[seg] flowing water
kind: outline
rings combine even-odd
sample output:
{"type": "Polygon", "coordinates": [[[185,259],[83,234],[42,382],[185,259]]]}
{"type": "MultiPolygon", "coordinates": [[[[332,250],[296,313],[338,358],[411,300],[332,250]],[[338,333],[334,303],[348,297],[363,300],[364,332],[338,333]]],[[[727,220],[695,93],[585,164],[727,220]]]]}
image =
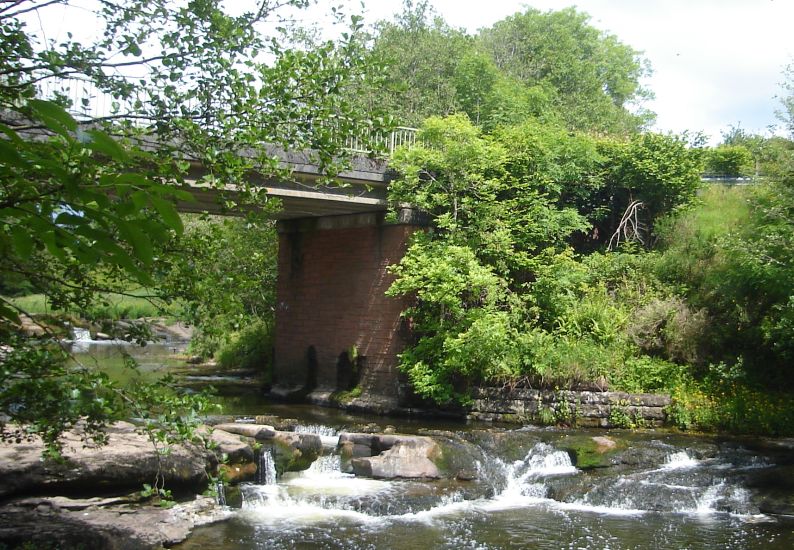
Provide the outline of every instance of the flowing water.
{"type": "MultiPolygon", "coordinates": [[[[332,548],[395,548],[400,549],[473,548],[794,548],[794,524],[788,517],[763,514],[758,508],[763,496],[755,487],[758,476],[779,466],[737,444],[704,444],[702,440],[677,437],[674,442],[662,435],[610,434],[610,438],[632,438],[624,465],[586,471],[576,468],[569,453],[556,446],[571,432],[539,431],[528,437],[525,430],[500,432],[501,440],[517,439],[520,450],[501,451],[464,431],[458,434],[479,448],[476,481],[387,481],[359,478],[341,471],[338,454],[323,455],[307,471],[286,473],[274,483],[241,485],[243,503],[227,522],[200,528],[179,549],[332,548]],[[633,448],[645,457],[642,464],[632,464],[633,448]]],[[[591,436],[604,432],[581,432],[591,436]]]]}
{"type": "MultiPolygon", "coordinates": [[[[254,393],[242,397],[222,398],[229,414],[271,414],[301,418],[305,423],[295,431],[320,434],[326,452],[304,472],[290,472],[278,477],[270,452],[259,453],[257,482],[241,484],[242,507],[230,509],[230,520],[197,529],[186,542],[177,547],[183,550],[330,548],[360,549],[377,548],[412,549],[581,548],[698,548],[794,549],[794,518],[761,512],[769,494],[793,503],[794,451],[771,452],[736,441],[647,433],[531,429],[507,430],[435,423],[429,427],[453,430],[473,459],[474,481],[388,481],[360,478],[342,471],[336,449],[339,430],[372,422],[373,418],[351,416],[337,411],[304,406],[271,404],[254,393]],[[605,435],[627,446],[620,459],[610,467],[584,470],[576,467],[564,439],[605,435]]],[[[158,377],[176,363],[173,344],[156,345],[132,349],[141,365],[139,376],[158,377]]],[[[122,372],[120,354],[113,345],[77,339],[76,346],[104,368],[122,372]]],[[[378,418],[375,422],[396,424],[398,431],[414,433],[431,424],[428,420],[401,421],[378,418]]]]}

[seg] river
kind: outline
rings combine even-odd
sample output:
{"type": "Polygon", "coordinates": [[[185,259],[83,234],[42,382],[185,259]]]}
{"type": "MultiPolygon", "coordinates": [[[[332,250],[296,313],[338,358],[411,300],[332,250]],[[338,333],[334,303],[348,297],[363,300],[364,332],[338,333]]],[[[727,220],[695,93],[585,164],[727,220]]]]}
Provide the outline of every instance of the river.
{"type": "MultiPolygon", "coordinates": [[[[526,426],[519,429],[481,425],[435,423],[354,416],[331,410],[270,403],[252,391],[247,396],[219,398],[232,415],[272,414],[300,419],[304,429],[332,438],[342,430],[371,423],[395,425],[398,430],[455,438],[474,463],[471,479],[434,481],[378,480],[359,478],[343,471],[339,455],[329,451],[304,472],[291,472],[278,477],[263,462],[258,483],[241,483],[239,502],[229,507],[229,520],[197,529],[187,541],[177,546],[180,550],[331,548],[392,548],[396,549],[473,548],[613,548],[794,548],[794,518],[775,512],[790,511],[794,502],[794,454],[791,442],[673,434],[662,431],[635,433],[617,430],[564,430],[526,426]],[[614,443],[619,451],[601,468],[580,467],[569,442],[595,439],[614,443]]],[[[149,348],[141,371],[155,376],[173,366],[174,345],[149,348]]],[[[85,349],[96,357],[97,350],[85,349]]]]}

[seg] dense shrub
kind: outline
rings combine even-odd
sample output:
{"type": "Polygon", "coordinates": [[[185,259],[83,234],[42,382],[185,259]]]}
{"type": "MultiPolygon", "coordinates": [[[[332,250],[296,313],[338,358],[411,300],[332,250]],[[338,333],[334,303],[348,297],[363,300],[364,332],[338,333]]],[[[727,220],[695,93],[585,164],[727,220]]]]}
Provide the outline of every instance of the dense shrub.
{"type": "Polygon", "coordinates": [[[273,333],[271,325],[261,320],[257,320],[231,336],[230,340],[221,347],[217,354],[218,365],[228,369],[239,369],[256,370],[266,374],[268,381],[272,370],[273,333]]]}

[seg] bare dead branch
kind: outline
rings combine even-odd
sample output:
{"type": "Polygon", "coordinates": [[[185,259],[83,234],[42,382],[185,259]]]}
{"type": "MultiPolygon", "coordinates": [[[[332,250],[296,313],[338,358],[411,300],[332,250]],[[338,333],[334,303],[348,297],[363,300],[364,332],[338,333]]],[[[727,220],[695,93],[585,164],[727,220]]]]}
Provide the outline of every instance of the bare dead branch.
{"type": "Polygon", "coordinates": [[[607,250],[610,251],[617,247],[622,242],[636,241],[644,245],[643,233],[646,227],[639,221],[639,212],[644,206],[643,202],[636,200],[632,200],[624,212],[620,222],[610,239],[607,250]]]}

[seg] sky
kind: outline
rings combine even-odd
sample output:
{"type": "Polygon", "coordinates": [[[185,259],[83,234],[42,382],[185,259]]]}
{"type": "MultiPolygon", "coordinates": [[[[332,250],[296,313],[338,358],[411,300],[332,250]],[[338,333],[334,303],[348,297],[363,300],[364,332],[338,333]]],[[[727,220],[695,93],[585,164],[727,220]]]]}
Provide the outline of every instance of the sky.
{"type": "MultiPolygon", "coordinates": [[[[451,25],[473,33],[529,6],[544,11],[572,6],[591,15],[591,25],[615,35],[622,42],[641,52],[651,65],[653,72],[642,84],[656,95],[643,106],[658,114],[655,130],[665,132],[702,132],[710,138],[712,144],[719,142],[722,133],[734,125],[747,131],[768,134],[778,122],[774,114],[780,105],[775,96],[781,93],[782,71],[787,64],[794,63],[794,0],[429,0],[438,13],[451,25]]],[[[86,32],[85,13],[59,8],[50,12],[56,19],[43,25],[62,38],[68,30],[86,32]]],[[[370,24],[381,19],[390,19],[402,9],[402,0],[364,0],[365,23],[370,24]]],[[[349,11],[360,12],[361,0],[318,0],[318,5],[299,18],[325,28],[324,16],[332,5],[346,5],[349,11]]],[[[252,8],[256,0],[225,0],[232,9],[252,8]]],[[[88,4],[97,0],[81,0],[88,4]]]]}

